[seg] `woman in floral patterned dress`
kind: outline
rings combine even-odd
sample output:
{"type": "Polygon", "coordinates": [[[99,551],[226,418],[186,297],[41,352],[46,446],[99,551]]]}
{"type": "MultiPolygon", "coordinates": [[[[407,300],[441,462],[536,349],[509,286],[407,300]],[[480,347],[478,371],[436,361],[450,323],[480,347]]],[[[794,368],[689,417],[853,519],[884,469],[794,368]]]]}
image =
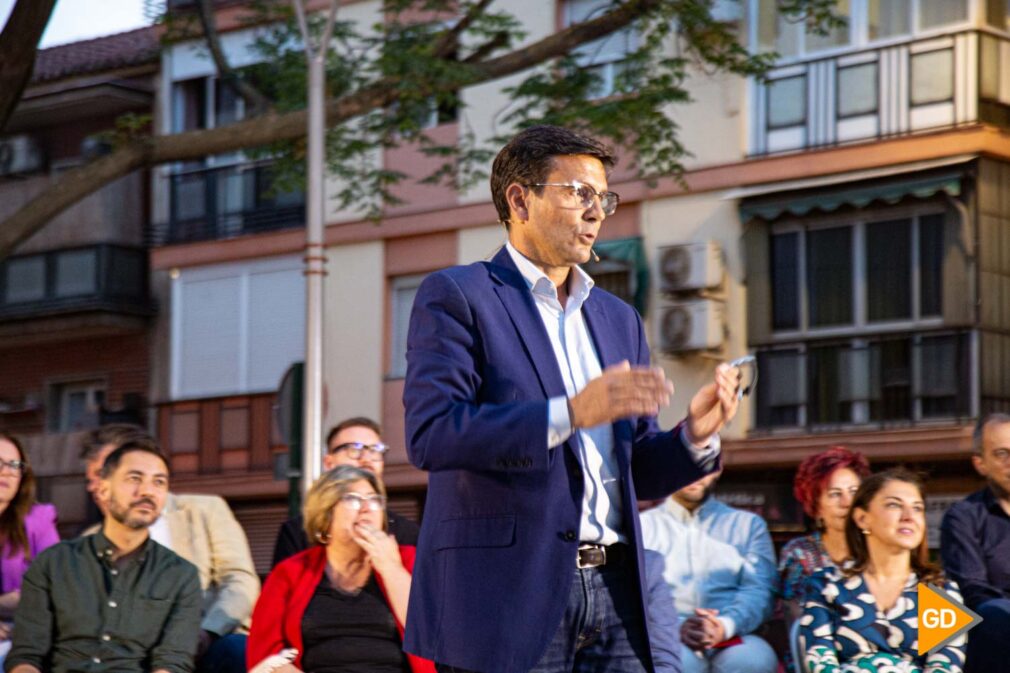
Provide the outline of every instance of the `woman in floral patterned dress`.
{"type": "Polygon", "coordinates": [[[964,663],[965,636],[961,635],[932,654],[918,655],[918,583],[931,583],[944,588],[954,599],[961,600],[956,583],[944,579],[940,569],[929,563],[921,480],[914,473],[898,468],[867,477],[856,494],[846,529],[846,535],[852,560],[843,567],[822,570],[810,578],[805,589],[806,600],[800,622],[800,641],[808,673],[960,673],[964,663]]]}

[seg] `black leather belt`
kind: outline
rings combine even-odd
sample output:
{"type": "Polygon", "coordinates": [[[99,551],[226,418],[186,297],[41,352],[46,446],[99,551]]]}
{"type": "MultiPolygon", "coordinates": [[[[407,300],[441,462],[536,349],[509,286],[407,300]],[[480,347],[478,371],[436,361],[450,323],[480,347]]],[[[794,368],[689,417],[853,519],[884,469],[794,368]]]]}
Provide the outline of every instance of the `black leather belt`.
{"type": "Polygon", "coordinates": [[[607,546],[589,543],[582,543],[578,549],[576,563],[578,569],[591,568],[605,566],[623,565],[630,556],[630,550],[627,544],[617,543],[607,546]]]}

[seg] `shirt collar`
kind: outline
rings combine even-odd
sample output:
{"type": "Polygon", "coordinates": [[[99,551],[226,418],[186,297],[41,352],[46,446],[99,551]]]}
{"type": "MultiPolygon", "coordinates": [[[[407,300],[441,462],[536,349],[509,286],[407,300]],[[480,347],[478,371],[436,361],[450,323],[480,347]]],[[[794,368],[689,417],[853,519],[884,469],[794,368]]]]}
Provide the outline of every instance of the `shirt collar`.
{"type": "MultiPolygon", "coordinates": [[[[557,288],[547,275],[532,262],[515,248],[510,242],[506,242],[505,247],[508,253],[533,294],[557,299],[557,288]]],[[[591,276],[578,265],[574,265],[569,276],[569,297],[579,306],[587,299],[595,283],[591,276]]]]}
{"type": "Polygon", "coordinates": [[[695,518],[701,518],[710,511],[713,507],[717,506],[715,498],[709,495],[703,503],[692,512],[675,500],[672,496],[666,499],[662,506],[670,514],[676,519],[681,522],[687,522],[695,518]]]}
{"type": "MultiPolygon", "coordinates": [[[[112,563],[114,555],[118,549],[104,534],[104,524],[92,537],[94,550],[97,557],[100,561],[107,563],[112,563]]],[[[135,552],[140,552],[137,557],[141,565],[145,560],[150,548],[153,543],[149,535],[145,541],[135,552]]]]}

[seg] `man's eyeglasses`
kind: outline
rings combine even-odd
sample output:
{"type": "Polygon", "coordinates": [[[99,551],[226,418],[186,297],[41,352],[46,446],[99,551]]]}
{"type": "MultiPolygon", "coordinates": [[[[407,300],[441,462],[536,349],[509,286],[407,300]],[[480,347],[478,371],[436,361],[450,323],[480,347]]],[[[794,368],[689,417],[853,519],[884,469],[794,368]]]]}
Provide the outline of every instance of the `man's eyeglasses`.
{"type": "Polygon", "coordinates": [[[364,495],[356,493],[347,493],[340,497],[339,501],[355,511],[359,511],[363,509],[367,511],[376,512],[384,510],[386,502],[386,498],[380,494],[364,495]]]}
{"type": "Polygon", "coordinates": [[[12,471],[20,474],[24,471],[26,464],[24,461],[18,460],[14,460],[6,461],[0,460],[0,473],[6,468],[12,471]]]}
{"type": "Polygon", "coordinates": [[[532,187],[563,187],[568,189],[581,208],[586,209],[591,208],[595,199],[599,198],[601,207],[605,215],[609,216],[615,212],[620,200],[619,194],[611,191],[598,192],[587,184],[577,181],[573,181],[569,183],[535,183],[527,186],[532,187]]]}
{"type": "Polygon", "coordinates": [[[385,443],[368,444],[357,442],[347,442],[336,446],[330,449],[329,453],[334,454],[342,451],[346,451],[349,458],[353,460],[359,460],[363,455],[367,458],[373,460],[381,460],[389,447],[385,443]]]}

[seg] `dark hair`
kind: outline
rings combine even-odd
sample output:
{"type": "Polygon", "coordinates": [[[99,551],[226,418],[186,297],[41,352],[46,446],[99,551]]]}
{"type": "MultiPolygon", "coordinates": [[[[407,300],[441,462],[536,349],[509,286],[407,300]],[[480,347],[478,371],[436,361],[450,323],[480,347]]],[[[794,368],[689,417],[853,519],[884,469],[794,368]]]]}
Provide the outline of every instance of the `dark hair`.
{"type": "Polygon", "coordinates": [[[141,426],[125,423],[109,423],[88,432],[83,439],[80,458],[86,461],[91,461],[99,454],[104,446],[111,444],[117,447],[121,445],[126,441],[137,436],[147,436],[146,431],[141,426]]]}
{"type": "MultiPolygon", "coordinates": [[[[924,492],[924,481],[922,475],[902,467],[890,469],[871,475],[863,481],[854,498],[852,508],[846,524],[846,538],[852,562],[844,571],[849,577],[865,570],[869,561],[869,552],[864,533],[856,523],[853,514],[857,508],[867,511],[870,503],[879,491],[889,482],[898,481],[910,484],[916,487],[922,496],[924,492]]],[[[927,534],[924,530],[923,537],[917,550],[911,553],[911,566],[921,583],[942,583],[944,574],[941,569],[929,561],[927,534]]]]}
{"type": "Polygon", "coordinates": [[[166,471],[170,473],[170,468],[168,459],[161,450],[156,441],[148,435],[140,434],[126,440],[106,457],[99,475],[104,479],[109,478],[118,467],[125,455],[134,452],[142,452],[154,455],[161,459],[165,465],[166,471]]]}
{"type": "Polygon", "coordinates": [[[366,417],[353,417],[344,420],[331,428],[327,435],[325,444],[328,451],[329,444],[336,435],[346,429],[353,427],[363,427],[371,430],[381,437],[381,428],[378,423],[371,419],[366,417]]]}
{"type": "Polygon", "coordinates": [[[13,558],[17,552],[22,552],[26,560],[30,560],[30,549],[24,522],[35,501],[36,481],[27,453],[18,439],[11,435],[0,431],[0,440],[5,440],[14,445],[18,452],[23,465],[19,487],[17,492],[0,517],[0,541],[9,543],[10,549],[9,557],[13,558]]]}
{"type": "Polygon", "coordinates": [[[998,412],[993,412],[980,417],[975,427],[972,435],[973,443],[973,452],[978,455],[983,455],[983,439],[985,428],[990,424],[1001,424],[1010,423],[1010,414],[998,412]]]}
{"type": "MultiPolygon", "coordinates": [[[[510,219],[510,211],[505,192],[510,184],[515,183],[525,186],[545,182],[551,170],[554,156],[585,155],[594,157],[601,161],[606,169],[612,168],[616,162],[614,154],[608,147],[596,140],[562,127],[539,125],[525,129],[513,137],[499,152],[493,162],[490,183],[492,197],[500,222],[508,227],[510,219]]],[[[531,187],[538,196],[543,188],[531,187]]]]}
{"type": "Polygon", "coordinates": [[[800,464],[794,478],[793,492],[796,499],[802,506],[805,513],[812,519],[818,519],[818,502],[832,475],[838,469],[850,469],[859,476],[861,480],[870,475],[868,460],[860,453],[841,446],[833,446],[826,450],[807,457],[800,464]]]}

